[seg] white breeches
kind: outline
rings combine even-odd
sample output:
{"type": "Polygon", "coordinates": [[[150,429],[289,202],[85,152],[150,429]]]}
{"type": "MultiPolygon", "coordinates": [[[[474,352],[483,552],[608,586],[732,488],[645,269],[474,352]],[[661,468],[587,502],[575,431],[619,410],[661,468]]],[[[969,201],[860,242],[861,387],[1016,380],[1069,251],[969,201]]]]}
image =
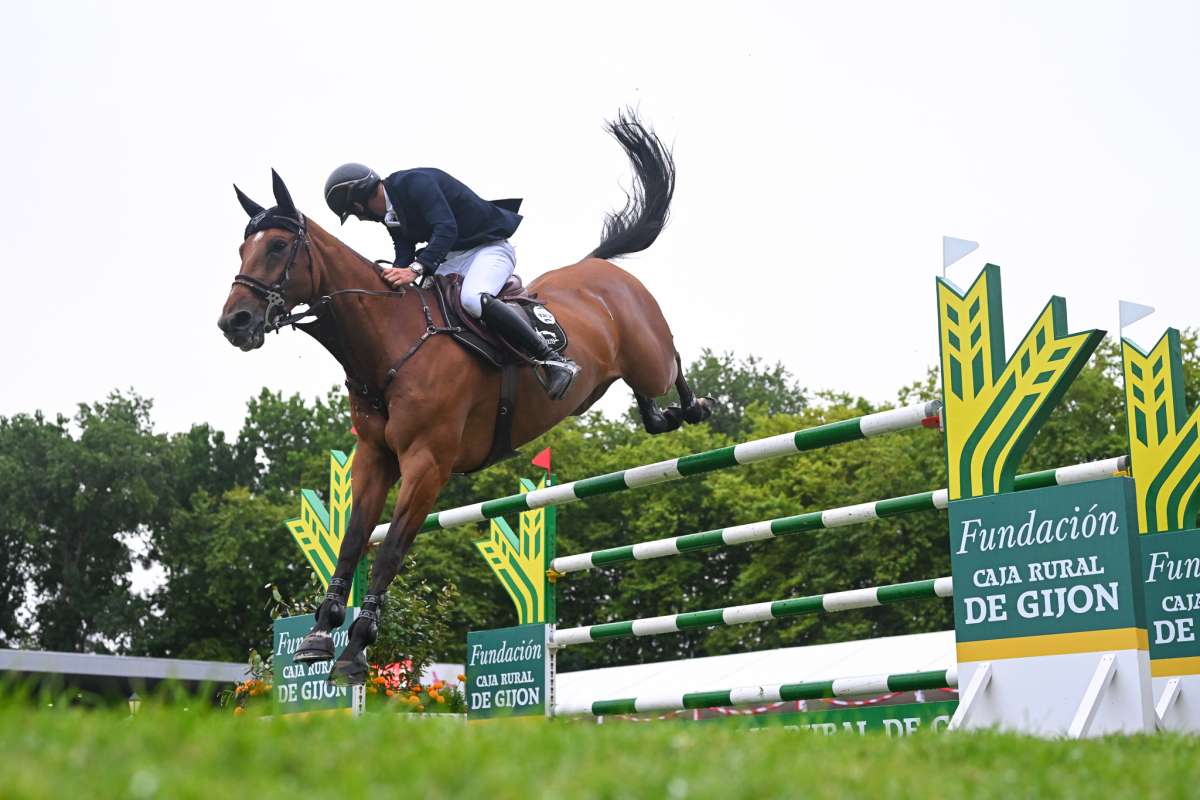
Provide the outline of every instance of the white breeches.
{"type": "Polygon", "coordinates": [[[459,274],[463,276],[461,302],[464,309],[475,318],[480,318],[482,311],[480,294],[497,295],[515,270],[515,250],[507,239],[482,245],[471,250],[450,252],[437,271],[438,275],[459,274]]]}

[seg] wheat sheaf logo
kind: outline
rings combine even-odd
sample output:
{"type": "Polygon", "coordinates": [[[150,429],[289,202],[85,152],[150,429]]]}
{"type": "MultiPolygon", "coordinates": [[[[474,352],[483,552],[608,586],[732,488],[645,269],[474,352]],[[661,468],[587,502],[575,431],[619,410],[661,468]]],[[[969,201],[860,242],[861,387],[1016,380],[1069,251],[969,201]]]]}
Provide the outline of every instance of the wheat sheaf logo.
{"type": "Polygon", "coordinates": [[[936,281],[950,500],[1009,492],[1020,461],[1038,431],[1104,336],[1104,331],[1092,330],[1068,334],[1065,299],[1055,296],[1050,299],[1010,358],[1006,361],[999,266],[988,264],[965,293],[941,277],[936,281]]]}
{"type": "MultiPolygon", "coordinates": [[[[330,478],[327,507],[315,490],[302,489],[300,516],[286,521],[285,525],[299,546],[308,562],[326,589],[336,566],[343,538],[347,528],[352,502],[351,474],[353,453],[348,456],[342,451],[330,450],[330,478]]],[[[364,559],[355,574],[346,605],[358,606],[365,580],[366,563],[364,559]]]]}
{"type": "Polygon", "coordinates": [[[1132,471],[1138,500],[1139,528],[1143,533],[1178,531],[1196,527],[1200,495],[1200,407],[1188,414],[1185,401],[1183,364],[1179,332],[1171,327],[1147,354],[1129,339],[1122,340],[1127,416],[1132,471]]]}
{"type": "MultiPolygon", "coordinates": [[[[489,538],[474,543],[511,599],[517,613],[517,624],[544,623],[553,621],[552,596],[546,585],[549,543],[554,537],[554,507],[543,507],[522,512],[519,516],[518,532],[514,532],[511,526],[502,518],[490,519],[489,538]]],[[[547,487],[547,481],[544,477],[536,486],[531,480],[520,478],[520,494],[547,487]]]]}

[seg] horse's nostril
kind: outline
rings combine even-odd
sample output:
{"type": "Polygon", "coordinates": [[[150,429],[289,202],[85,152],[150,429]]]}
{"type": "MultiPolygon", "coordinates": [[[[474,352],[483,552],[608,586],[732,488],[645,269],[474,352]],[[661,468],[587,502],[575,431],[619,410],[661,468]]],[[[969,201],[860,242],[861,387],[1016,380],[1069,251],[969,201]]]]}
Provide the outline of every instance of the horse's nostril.
{"type": "Polygon", "coordinates": [[[233,315],[230,324],[231,329],[235,331],[243,331],[247,329],[251,326],[253,316],[250,311],[240,310],[233,315]]]}
{"type": "Polygon", "coordinates": [[[218,324],[221,329],[229,333],[238,332],[243,332],[251,327],[253,320],[253,314],[245,310],[241,310],[224,316],[220,319],[218,324]]]}

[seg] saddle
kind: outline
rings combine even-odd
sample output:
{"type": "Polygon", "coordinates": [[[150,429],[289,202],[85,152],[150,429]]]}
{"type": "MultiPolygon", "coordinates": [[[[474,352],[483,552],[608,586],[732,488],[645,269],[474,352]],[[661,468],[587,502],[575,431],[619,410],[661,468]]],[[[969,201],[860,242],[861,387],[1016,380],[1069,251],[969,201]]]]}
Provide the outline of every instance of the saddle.
{"type": "MultiPolygon", "coordinates": [[[[456,329],[451,336],[467,350],[493,366],[501,369],[508,365],[530,363],[528,358],[492,332],[481,322],[467,313],[461,304],[462,275],[453,274],[445,276],[435,276],[422,287],[431,289],[436,297],[447,327],[456,329]]],[[[566,333],[551,312],[538,301],[536,294],[529,293],[518,276],[512,275],[498,294],[498,299],[515,305],[525,311],[533,327],[555,352],[561,352],[567,345],[566,333]]]]}
{"type": "MultiPolygon", "coordinates": [[[[516,409],[518,368],[532,363],[527,356],[514,348],[465,311],[461,304],[462,275],[435,276],[422,284],[422,288],[430,290],[433,294],[451,337],[470,353],[501,372],[501,386],[492,446],[483,464],[468,472],[476,472],[519,454],[511,446],[512,423],[516,409]]],[[[515,305],[526,312],[533,327],[556,353],[567,347],[567,335],[551,312],[526,290],[520,278],[513,274],[497,295],[498,299],[515,305]]]]}

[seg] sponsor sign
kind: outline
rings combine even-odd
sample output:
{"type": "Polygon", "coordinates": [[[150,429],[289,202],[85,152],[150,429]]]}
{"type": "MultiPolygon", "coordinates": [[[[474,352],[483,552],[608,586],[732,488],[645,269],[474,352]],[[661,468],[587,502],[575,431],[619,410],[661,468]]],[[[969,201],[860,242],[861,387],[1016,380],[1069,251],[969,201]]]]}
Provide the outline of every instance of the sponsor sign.
{"type": "MultiPolygon", "coordinates": [[[[364,691],[363,687],[336,686],[327,680],[333,661],[311,664],[296,663],[292,658],[305,634],[310,630],[314,621],[312,614],[275,619],[273,624],[274,636],[273,666],[274,714],[340,710],[355,710],[360,707],[364,691]]],[[[333,632],[335,653],[347,645],[349,628],[358,613],[358,608],[348,608],[346,622],[333,632]]]]}
{"type": "Polygon", "coordinates": [[[1125,477],[1107,480],[955,501],[949,507],[956,633],[962,659],[964,642],[1082,632],[1145,628],[1143,597],[1133,572],[1137,554],[1137,533],[1133,482],[1125,477]]]}
{"type": "Polygon", "coordinates": [[[545,715],[550,701],[548,694],[550,683],[549,626],[542,624],[528,624],[508,628],[468,632],[466,674],[466,698],[469,717],[473,719],[485,719],[503,716],[545,715]]]}
{"type": "MultiPolygon", "coordinates": [[[[826,735],[851,735],[884,734],[888,736],[905,736],[924,731],[940,732],[945,730],[959,702],[952,701],[857,707],[822,711],[769,713],[722,718],[730,723],[755,729],[780,727],[796,730],[807,730],[826,735]]],[[[713,717],[706,721],[720,719],[713,717]]]]}
{"type": "Polygon", "coordinates": [[[1142,576],[1145,594],[1152,672],[1155,676],[1200,673],[1200,643],[1198,639],[1200,624],[1200,530],[1148,534],[1140,537],[1142,576]],[[1167,659],[1191,659],[1191,662],[1174,662],[1178,666],[1187,668],[1180,671],[1173,671],[1163,662],[1167,659]]]}

